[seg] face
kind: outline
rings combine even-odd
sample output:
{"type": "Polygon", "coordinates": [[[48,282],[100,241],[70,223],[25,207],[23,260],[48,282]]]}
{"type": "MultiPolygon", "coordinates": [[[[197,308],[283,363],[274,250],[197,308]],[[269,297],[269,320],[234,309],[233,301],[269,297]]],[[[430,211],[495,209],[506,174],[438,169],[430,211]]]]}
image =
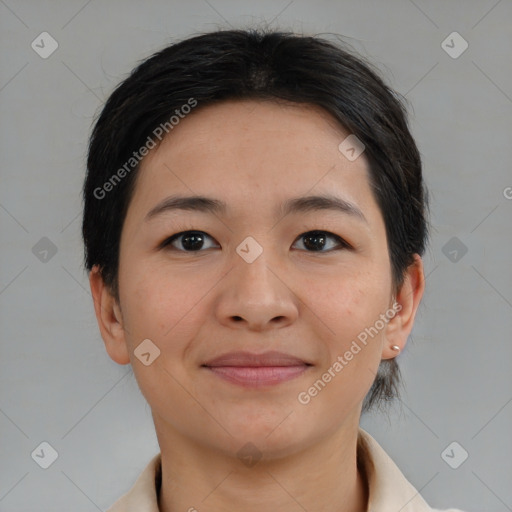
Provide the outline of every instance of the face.
{"type": "Polygon", "coordinates": [[[122,328],[105,343],[112,358],[121,363],[131,362],[138,384],[151,407],[159,439],[178,439],[233,455],[249,440],[270,458],[291,454],[358,424],[362,402],[374,379],[380,360],[394,355],[388,348],[397,319],[384,221],[370,188],[368,166],[364,154],[350,162],[337,147],[348,136],[329,115],[316,107],[283,105],[267,102],[245,101],[224,103],[199,109],[181,121],[159,147],[144,158],[122,231],[119,268],[119,306],[115,312],[122,328]],[[170,197],[205,196],[214,202],[180,204],[164,203],[170,197]],[[146,366],[135,354],[145,352],[146,366]],[[326,196],[321,200],[304,200],[311,196],[326,196]]]}

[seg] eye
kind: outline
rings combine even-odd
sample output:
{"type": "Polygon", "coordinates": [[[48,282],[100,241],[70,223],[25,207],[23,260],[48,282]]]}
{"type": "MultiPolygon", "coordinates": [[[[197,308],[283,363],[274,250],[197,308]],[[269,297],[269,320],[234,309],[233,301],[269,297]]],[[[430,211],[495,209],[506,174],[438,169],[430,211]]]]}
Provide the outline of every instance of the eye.
{"type": "MultiPolygon", "coordinates": [[[[198,252],[202,249],[204,249],[205,239],[213,240],[213,238],[201,231],[184,231],[174,235],[165,240],[161,245],[162,248],[170,246],[177,250],[185,252],[198,252]],[[176,246],[181,245],[181,248],[176,246]]],[[[206,249],[213,248],[211,247],[206,247],[206,249]]]]}
{"type": "MultiPolygon", "coordinates": [[[[347,242],[337,235],[326,231],[314,230],[300,235],[297,240],[302,241],[302,246],[308,252],[329,252],[340,249],[350,249],[351,247],[347,242]]],[[[205,239],[215,240],[211,236],[202,231],[191,230],[178,233],[168,238],[161,244],[161,248],[169,248],[169,246],[178,251],[185,252],[200,252],[204,249],[209,249],[220,246],[216,245],[205,246],[205,239]]]]}
{"type": "Polygon", "coordinates": [[[345,249],[350,249],[351,247],[347,242],[337,235],[326,231],[315,230],[303,234],[297,239],[305,241],[302,245],[310,252],[331,252],[332,250],[345,249]],[[329,239],[335,241],[335,244],[329,243],[329,239]],[[329,250],[322,250],[327,246],[329,250]]]}

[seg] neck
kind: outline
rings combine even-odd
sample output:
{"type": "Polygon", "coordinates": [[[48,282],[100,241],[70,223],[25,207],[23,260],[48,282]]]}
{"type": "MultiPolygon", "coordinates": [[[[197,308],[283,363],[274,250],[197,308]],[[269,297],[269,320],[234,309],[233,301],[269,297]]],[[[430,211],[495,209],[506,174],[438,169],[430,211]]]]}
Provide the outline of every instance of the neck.
{"type": "Polygon", "coordinates": [[[357,427],[349,432],[343,431],[291,456],[267,461],[262,460],[248,468],[237,459],[193,443],[181,436],[165,436],[165,442],[159,434],[162,458],[162,482],[159,498],[159,512],[194,511],[206,510],[213,512],[232,510],[235,503],[237,509],[252,512],[277,509],[281,512],[296,512],[302,510],[314,510],[320,512],[363,512],[367,511],[368,493],[366,480],[357,467],[357,427]]]}

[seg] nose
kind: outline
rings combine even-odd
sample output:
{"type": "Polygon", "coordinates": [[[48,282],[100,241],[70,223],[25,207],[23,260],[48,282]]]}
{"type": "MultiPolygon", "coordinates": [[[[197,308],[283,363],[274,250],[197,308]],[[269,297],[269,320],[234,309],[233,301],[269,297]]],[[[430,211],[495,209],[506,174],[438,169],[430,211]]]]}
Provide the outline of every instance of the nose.
{"type": "Polygon", "coordinates": [[[248,263],[236,255],[235,266],[227,275],[218,299],[216,311],[220,323],[231,328],[244,329],[254,331],[263,331],[285,327],[293,323],[298,315],[298,307],[299,299],[291,289],[282,266],[272,263],[266,256],[266,250],[253,263],[248,263]]]}

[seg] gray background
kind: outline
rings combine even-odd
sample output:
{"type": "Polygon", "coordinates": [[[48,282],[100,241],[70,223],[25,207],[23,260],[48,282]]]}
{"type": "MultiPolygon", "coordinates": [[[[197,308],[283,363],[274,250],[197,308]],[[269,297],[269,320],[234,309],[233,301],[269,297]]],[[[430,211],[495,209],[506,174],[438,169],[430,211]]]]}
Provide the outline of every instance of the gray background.
{"type": "MultiPolygon", "coordinates": [[[[115,85],[143,58],[170,42],[203,30],[264,24],[309,33],[337,32],[380,68],[385,79],[411,102],[411,126],[423,156],[426,179],[431,191],[433,239],[426,257],[427,290],[411,340],[399,359],[406,387],[401,400],[389,413],[363,416],[362,424],[381,444],[432,507],[501,512],[512,509],[512,371],[512,241],[510,225],[512,210],[512,121],[512,1],[321,1],[289,0],[260,2],[212,0],[134,2],[0,0],[1,51],[0,100],[1,235],[0,300],[1,342],[0,367],[0,511],[87,511],[104,510],[129,488],[158,448],[149,408],[141,396],[130,368],[113,363],[106,354],[96,323],[87,278],[82,266],[80,187],[83,181],[87,138],[95,115],[115,85]],[[45,471],[30,457],[33,450],[45,440],[58,452],[58,459],[45,471]],[[60,47],[44,60],[30,46],[42,31],[48,31],[60,47]],[[455,470],[440,457],[444,449],[456,440],[470,456],[455,470]],[[455,30],[470,44],[459,58],[450,57],[440,44],[455,30]],[[48,238],[58,252],[43,252],[49,245],[48,238]]],[[[455,448],[451,460],[461,459],[462,448],[455,448]]]]}

